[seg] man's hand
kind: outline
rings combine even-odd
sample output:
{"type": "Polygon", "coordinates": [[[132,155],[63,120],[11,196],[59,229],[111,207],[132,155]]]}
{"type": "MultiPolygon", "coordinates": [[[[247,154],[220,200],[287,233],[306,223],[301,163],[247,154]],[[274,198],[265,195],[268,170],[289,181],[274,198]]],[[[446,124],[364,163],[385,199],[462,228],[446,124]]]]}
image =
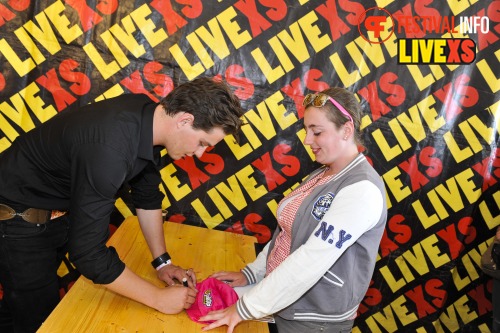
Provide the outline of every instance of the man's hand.
{"type": "Polygon", "coordinates": [[[180,282],[182,282],[183,278],[187,278],[188,286],[194,289],[196,288],[196,277],[194,271],[191,269],[184,269],[178,266],[170,264],[171,265],[166,265],[157,271],[157,275],[159,279],[165,282],[170,286],[172,286],[176,284],[174,280],[175,279],[180,282]]]}
{"type": "Polygon", "coordinates": [[[195,289],[187,287],[183,287],[182,285],[175,285],[160,289],[160,293],[157,293],[154,307],[159,311],[166,314],[176,314],[182,311],[182,310],[190,308],[195,301],[197,293],[195,289]]]}
{"type": "Polygon", "coordinates": [[[248,283],[244,274],[240,272],[235,272],[219,271],[210,276],[224,282],[229,285],[229,286],[234,287],[246,286],[248,283]]]}
{"type": "Polygon", "coordinates": [[[204,316],[199,318],[200,321],[215,321],[202,329],[205,331],[224,325],[227,325],[228,327],[227,333],[232,333],[236,325],[242,321],[242,319],[237,312],[236,308],[236,304],[233,305],[223,310],[213,311],[208,314],[204,316]]]}
{"type": "Polygon", "coordinates": [[[124,270],[112,283],[106,285],[107,288],[117,293],[142,303],[150,307],[167,314],[175,314],[180,312],[184,309],[189,308],[195,301],[197,292],[194,288],[186,287],[179,285],[170,286],[165,288],[156,286],[142,278],[126,267],[124,270]]]}

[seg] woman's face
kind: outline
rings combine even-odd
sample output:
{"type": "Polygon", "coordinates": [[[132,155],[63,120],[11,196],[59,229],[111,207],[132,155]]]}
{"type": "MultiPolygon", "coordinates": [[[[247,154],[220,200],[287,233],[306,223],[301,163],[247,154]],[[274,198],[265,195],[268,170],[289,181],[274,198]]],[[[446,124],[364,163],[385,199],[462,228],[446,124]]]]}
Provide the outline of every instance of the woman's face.
{"type": "Polygon", "coordinates": [[[310,106],[306,108],[304,115],[304,125],[306,132],[306,136],[304,140],[304,144],[309,145],[316,158],[316,161],[324,165],[331,166],[339,158],[343,157],[345,148],[347,144],[347,140],[344,140],[345,134],[344,125],[338,130],[336,126],[326,115],[327,110],[311,106],[310,106]]]}

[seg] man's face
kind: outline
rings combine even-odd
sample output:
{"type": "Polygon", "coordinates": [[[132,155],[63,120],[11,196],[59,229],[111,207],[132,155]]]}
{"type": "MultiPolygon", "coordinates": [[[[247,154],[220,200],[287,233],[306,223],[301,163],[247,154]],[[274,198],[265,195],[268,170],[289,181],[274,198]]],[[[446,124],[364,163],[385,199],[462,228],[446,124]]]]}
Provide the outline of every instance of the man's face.
{"type": "Polygon", "coordinates": [[[208,132],[193,128],[191,124],[186,124],[179,128],[179,131],[172,137],[171,137],[166,147],[168,155],[175,160],[180,159],[186,156],[192,156],[194,155],[200,158],[208,147],[214,146],[224,138],[225,134],[221,128],[217,127],[208,132]]]}
{"type": "Polygon", "coordinates": [[[193,128],[194,118],[192,114],[185,112],[178,112],[171,116],[166,114],[162,106],[159,104],[155,111],[153,122],[153,145],[159,145],[165,147],[169,156],[176,161],[186,156],[194,156],[201,157],[207,148],[215,145],[222,140],[226,135],[221,127],[215,127],[208,131],[193,128]]]}

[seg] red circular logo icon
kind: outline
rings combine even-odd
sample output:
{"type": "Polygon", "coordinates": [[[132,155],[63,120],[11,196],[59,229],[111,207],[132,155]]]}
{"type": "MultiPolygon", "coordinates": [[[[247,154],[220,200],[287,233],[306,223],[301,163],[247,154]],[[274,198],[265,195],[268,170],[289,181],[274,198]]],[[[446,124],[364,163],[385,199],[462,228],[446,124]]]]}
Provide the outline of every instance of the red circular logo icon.
{"type": "Polygon", "coordinates": [[[366,10],[360,17],[358,23],[358,30],[360,34],[364,39],[370,43],[375,44],[379,44],[383,43],[389,39],[394,32],[394,20],[391,14],[386,10],[382,8],[378,7],[373,7],[366,10]]]}

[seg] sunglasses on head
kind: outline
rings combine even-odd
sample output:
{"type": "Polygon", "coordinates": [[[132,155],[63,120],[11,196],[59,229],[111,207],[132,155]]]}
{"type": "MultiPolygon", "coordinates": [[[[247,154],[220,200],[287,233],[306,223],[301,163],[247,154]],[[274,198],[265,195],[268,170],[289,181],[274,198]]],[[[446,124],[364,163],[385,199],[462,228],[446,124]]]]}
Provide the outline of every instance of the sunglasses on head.
{"type": "Polygon", "coordinates": [[[322,107],[327,103],[325,102],[329,101],[335,106],[339,109],[339,111],[349,119],[349,121],[353,122],[353,118],[352,117],[341,104],[328,95],[320,93],[316,93],[318,94],[307,94],[304,99],[302,103],[304,107],[311,105],[315,107],[322,107]]]}

